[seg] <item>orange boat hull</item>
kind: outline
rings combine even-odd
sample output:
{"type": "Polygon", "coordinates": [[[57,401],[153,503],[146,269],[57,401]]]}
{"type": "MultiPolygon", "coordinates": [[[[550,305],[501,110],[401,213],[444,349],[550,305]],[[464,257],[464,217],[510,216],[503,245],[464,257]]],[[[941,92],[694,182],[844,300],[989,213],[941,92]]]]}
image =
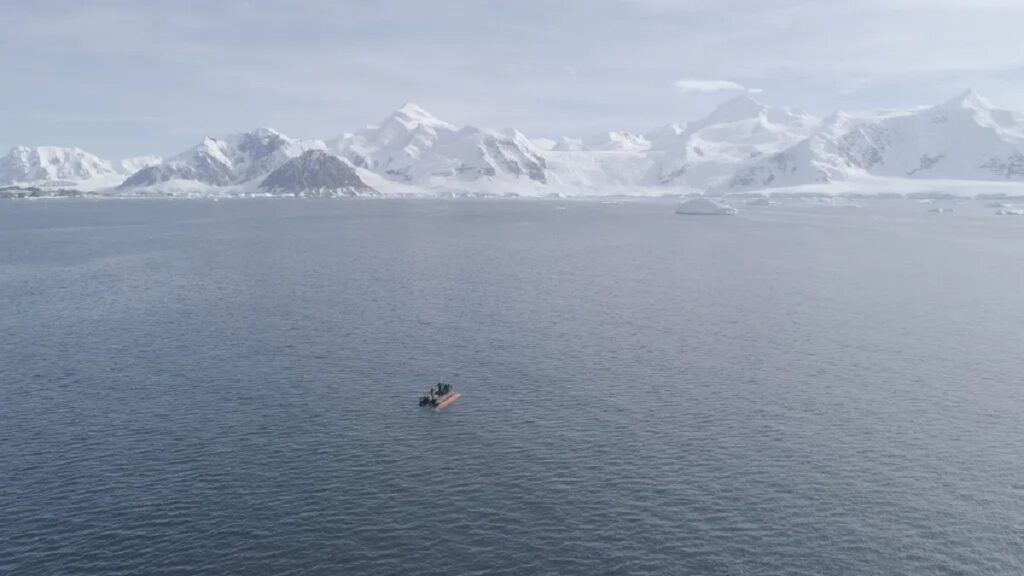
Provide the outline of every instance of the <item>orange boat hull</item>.
{"type": "Polygon", "coordinates": [[[451,404],[461,397],[461,394],[456,392],[450,395],[445,398],[434,407],[435,412],[439,411],[451,404]]]}

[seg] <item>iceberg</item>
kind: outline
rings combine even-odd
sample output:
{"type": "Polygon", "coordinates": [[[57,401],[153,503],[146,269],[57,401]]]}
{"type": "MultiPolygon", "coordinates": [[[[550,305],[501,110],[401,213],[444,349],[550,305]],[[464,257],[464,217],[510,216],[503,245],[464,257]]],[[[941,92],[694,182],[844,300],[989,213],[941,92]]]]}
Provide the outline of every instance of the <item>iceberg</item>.
{"type": "Polygon", "coordinates": [[[683,202],[676,209],[676,214],[693,215],[732,215],[737,214],[737,210],[731,206],[707,198],[697,197],[683,202]]]}

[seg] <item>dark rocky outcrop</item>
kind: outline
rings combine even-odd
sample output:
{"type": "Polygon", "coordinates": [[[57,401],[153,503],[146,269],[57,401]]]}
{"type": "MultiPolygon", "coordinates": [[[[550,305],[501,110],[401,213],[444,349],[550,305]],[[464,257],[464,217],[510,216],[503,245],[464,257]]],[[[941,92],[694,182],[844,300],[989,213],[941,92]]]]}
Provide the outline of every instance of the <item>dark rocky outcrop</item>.
{"type": "Polygon", "coordinates": [[[300,196],[329,197],[343,196],[376,195],[377,191],[363,182],[353,167],[338,157],[321,150],[309,150],[285,163],[269,174],[260,185],[261,189],[273,193],[300,196]]]}

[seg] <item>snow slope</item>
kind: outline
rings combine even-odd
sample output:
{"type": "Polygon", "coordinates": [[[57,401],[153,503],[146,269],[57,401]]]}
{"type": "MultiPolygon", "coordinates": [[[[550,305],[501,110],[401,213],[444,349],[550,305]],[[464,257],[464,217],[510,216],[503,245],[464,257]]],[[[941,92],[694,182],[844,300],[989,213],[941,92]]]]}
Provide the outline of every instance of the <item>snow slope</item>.
{"type": "Polygon", "coordinates": [[[113,166],[119,173],[125,176],[129,176],[140,170],[159,164],[163,161],[161,157],[153,155],[140,156],[122,159],[113,166]]]}

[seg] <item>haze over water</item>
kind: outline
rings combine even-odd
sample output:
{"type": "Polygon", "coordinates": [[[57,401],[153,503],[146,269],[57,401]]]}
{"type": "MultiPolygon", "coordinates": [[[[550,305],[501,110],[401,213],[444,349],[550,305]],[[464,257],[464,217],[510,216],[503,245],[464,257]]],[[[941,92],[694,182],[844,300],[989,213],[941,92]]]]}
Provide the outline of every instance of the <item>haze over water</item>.
{"type": "Polygon", "coordinates": [[[676,216],[668,202],[227,200],[0,202],[0,574],[37,574],[1001,574],[1024,573],[1024,388],[1020,385],[1024,334],[1024,222],[972,203],[951,214],[930,214],[916,201],[873,201],[856,210],[791,202],[722,218],[676,216]],[[443,378],[464,397],[439,415],[416,408],[417,395],[443,378]]]}

